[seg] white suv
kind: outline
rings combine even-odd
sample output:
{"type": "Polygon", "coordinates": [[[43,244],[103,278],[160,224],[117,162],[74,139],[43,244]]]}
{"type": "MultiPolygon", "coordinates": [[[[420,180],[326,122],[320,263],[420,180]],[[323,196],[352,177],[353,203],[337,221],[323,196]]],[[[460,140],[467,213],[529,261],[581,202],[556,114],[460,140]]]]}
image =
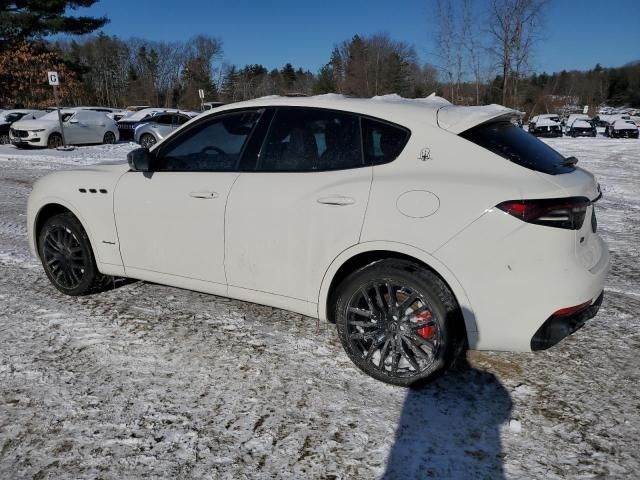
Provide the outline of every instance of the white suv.
{"type": "Polygon", "coordinates": [[[118,140],[118,130],[115,121],[104,113],[80,108],[60,110],[60,117],[62,121],[63,131],[60,130],[60,123],[57,110],[51,112],[36,119],[21,120],[13,124],[10,130],[10,140],[16,147],[39,147],[56,148],[63,145],[62,133],[67,144],[71,145],[94,144],[115,144],[118,140]]]}
{"type": "Polygon", "coordinates": [[[224,106],[192,120],[150,150],[132,150],[127,163],[53,173],[36,182],[28,203],[28,229],[32,251],[39,256],[53,285],[70,296],[94,292],[110,284],[107,276],[123,276],[266,304],[334,322],[348,356],[366,373],[391,384],[408,385],[429,379],[446,367],[463,348],[526,351],[546,349],[579,328],[599,307],[609,260],[608,249],[597,233],[593,203],[601,196],[595,177],[509,121],[517,113],[503,107],[457,107],[441,99],[407,100],[398,98],[353,99],[330,95],[304,98],[272,97],[224,106]]]}

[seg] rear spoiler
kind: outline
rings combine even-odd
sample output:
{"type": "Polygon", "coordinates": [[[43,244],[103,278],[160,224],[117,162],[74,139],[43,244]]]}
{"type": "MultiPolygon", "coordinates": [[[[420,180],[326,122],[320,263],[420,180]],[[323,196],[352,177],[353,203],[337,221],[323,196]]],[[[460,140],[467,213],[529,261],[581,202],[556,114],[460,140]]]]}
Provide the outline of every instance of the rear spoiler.
{"type": "Polygon", "coordinates": [[[437,112],[437,122],[439,127],[455,134],[459,134],[474,127],[488,122],[505,121],[511,121],[523,117],[525,113],[498,105],[493,104],[485,106],[465,106],[445,105],[439,108],[437,112]]]}

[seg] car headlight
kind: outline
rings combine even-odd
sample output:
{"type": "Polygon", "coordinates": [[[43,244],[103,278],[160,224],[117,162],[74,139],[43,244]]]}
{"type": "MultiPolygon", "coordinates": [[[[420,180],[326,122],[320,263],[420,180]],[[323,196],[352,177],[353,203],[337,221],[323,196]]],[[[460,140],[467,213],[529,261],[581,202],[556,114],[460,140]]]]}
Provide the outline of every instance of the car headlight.
{"type": "Polygon", "coordinates": [[[46,130],[44,129],[38,129],[34,130],[28,130],[33,133],[43,132],[46,130]]]}

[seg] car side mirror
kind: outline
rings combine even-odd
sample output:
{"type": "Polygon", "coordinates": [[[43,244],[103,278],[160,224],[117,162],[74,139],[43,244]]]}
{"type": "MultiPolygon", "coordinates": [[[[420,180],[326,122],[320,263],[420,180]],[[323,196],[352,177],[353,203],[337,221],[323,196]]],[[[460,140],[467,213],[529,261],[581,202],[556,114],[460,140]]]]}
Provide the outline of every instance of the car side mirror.
{"type": "Polygon", "coordinates": [[[153,156],[147,148],[137,148],[137,149],[130,151],[127,155],[128,164],[133,171],[147,172],[151,171],[150,170],[151,161],[153,156]]]}
{"type": "Polygon", "coordinates": [[[72,119],[68,121],[70,122],[69,123],[73,124],[77,124],[80,122],[76,119],[72,119]]]}

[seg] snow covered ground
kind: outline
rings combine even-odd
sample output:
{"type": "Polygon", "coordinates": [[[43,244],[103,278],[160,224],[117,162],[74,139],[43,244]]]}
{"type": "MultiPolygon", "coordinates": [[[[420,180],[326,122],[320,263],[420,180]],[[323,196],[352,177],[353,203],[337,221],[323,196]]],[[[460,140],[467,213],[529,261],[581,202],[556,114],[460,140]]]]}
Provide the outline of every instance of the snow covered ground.
{"type": "Polygon", "coordinates": [[[0,151],[0,478],[74,479],[79,478],[379,478],[634,478],[640,470],[640,180],[640,141],[596,138],[546,140],[564,154],[578,156],[581,165],[598,174],[605,196],[598,206],[599,227],[612,252],[612,267],[603,307],[598,316],[577,333],[549,351],[533,354],[469,353],[468,363],[424,389],[408,391],[383,385],[356,371],[342,350],[332,328],[296,314],[238,301],[134,281],[102,294],[79,298],[64,297],[51,287],[37,261],[29,256],[25,225],[26,198],[35,179],[53,169],[123,158],[134,145],[83,147],[72,152],[20,151],[4,145],[0,151]]]}

